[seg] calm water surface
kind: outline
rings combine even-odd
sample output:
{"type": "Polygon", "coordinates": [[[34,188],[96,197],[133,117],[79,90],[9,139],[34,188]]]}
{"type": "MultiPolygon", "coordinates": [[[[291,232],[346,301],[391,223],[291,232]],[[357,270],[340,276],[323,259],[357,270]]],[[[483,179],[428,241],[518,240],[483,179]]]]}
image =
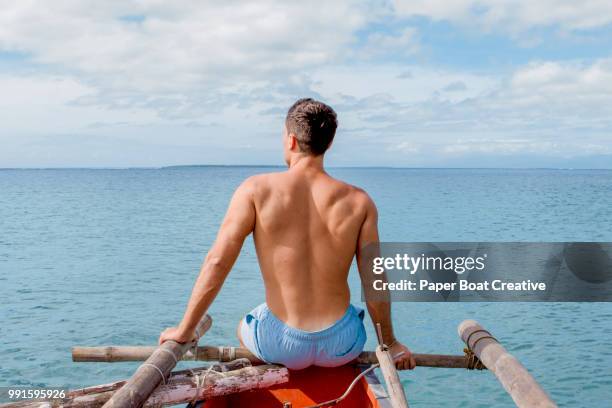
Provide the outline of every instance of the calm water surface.
{"type": "MultiPolygon", "coordinates": [[[[70,347],[74,345],[153,344],[162,328],[178,323],[200,264],[213,239],[233,189],[248,175],[281,169],[254,167],[200,167],[138,170],[0,170],[0,386],[23,385],[81,387],[126,378],[136,366],[131,363],[71,363],[70,347]]],[[[330,173],[365,188],[379,205],[381,240],[394,241],[612,241],[612,171],[530,170],[475,170],[333,169],[330,173]]],[[[560,303],[448,303],[397,303],[393,315],[397,333],[416,353],[463,353],[455,328],[465,318],[475,318],[492,331],[529,369],[562,407],[607,407],[612,393],[612,304],[560,303]]],[[[401,375],[412,407],[450,406],[465,407],[513,407],[512,401],[489,372],[419,368],[401,375]]],[[[253,245],[249,239],[211,312],[215,322],[205,341],[209,344],[234,344],[235,326],[244,313],[265,299],[253,245]]],[[[350,273],[354,302],[360,303],[356,271],[350,273]]],[[[374,347],[374,333],[368,323],[368,348],[374,347]]]]}

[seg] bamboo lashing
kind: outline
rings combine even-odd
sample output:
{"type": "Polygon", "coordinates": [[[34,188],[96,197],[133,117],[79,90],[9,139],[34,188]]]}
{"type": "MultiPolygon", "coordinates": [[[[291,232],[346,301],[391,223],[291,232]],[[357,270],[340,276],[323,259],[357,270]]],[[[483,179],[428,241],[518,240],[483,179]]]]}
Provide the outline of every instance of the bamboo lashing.
{"type": "Polygon", "coordinates": [[[211,316],[205,315],[198,324],[195,331],[196,337],[192,342],[183,344],[170,340],[165,342],[156,349],[136,371],[124,386],[120,389],[104,404],[104,408],[140,408],[159,384],[161,383],[165,384],[167,378],[172,370],[188,349],[196,345],[198,340],[205,332],[209,330],[212,324],[211,316]]]}

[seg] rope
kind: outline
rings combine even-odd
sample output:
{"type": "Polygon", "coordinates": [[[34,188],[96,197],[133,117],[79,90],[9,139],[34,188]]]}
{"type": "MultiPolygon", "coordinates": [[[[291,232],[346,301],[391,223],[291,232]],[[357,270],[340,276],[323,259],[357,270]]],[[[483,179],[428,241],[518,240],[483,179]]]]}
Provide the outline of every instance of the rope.
{"type": "MultiPolygon", "coordinates": [[[[143,367],[148,366],[152,367],[160,374],[162,381],[163,385],[166,385],[166,377],[160,368],[154,364],[145,362],[139,368],[139,369],[143,367]]],[[[168,354],[171,355],[175,363],[175,365],[178,364],[178,359],[174,352],[164,348],[160,347],[156,348],[153,354],[157,353],[158,352],[163,352],[168,354]]],[[[197,341],[195,341],[194,344],[194,348],[197,347],[197,341]]],[[[196,332],[197,334],[197,330],[196,328],[196,332]]]]}
{"type": "Polygon", "coordinates": [[[486,368],[484,365],[471,349],[467,348],[464,348],[464,352],[466,357],[467,365],[466,369],[472,370],[476,369],[477,370],[482,370],[486,368]]]}
{"type": "MultiPolygon", "coordinates": [[[[345,392],[338,398],[314,405],[305,407],[306,408],[319,408],[323,407],[336,405],[348,396],[358,381],[371,371],[380,366],[381,365],[377,363],[372,365],[368,368],[355,377],[355,378],[351,383],[345,392]]],[[[392,357],[394,361],[405,353],[404,351],[396,354],[392,357]]]]}
{"type": "Polygon", "coordinates": [[[465,342],[467,346],[464,350],[466,356],[467,364],[467,369],[473,370],[474,369],[481,370],[486,368],[479,358],[475,355],[474,350],[479,342],[484,339],[490,339],[498,343],[498,340],[494,337],[493,337],[489,331],[482,329],[478,329],[469,334],[465,342]],[[470,345],[470,341],[472,336],[477,333],[484,333],[484,335],[476,339],[472,345],[470,345]]]}
{"type": "Polygon", "coordinates": [[[214,369],[219,366],[212,364],[208,368],[204,373],[200,375],[191,369],[189,370],[193,376],[196,387],[195,393],[191,403],[195,405],[198,401],[199,394],[202,388],[206,383],[206,378],[209,374],[214,373],[222,377],[226,377],[226,373],[217,371],[214,369]]]}
{"type": "Polygon", "coordinates": [[[221,361],[226,362],[224,361],[230,362],[236,360],[236,351],[235,347],[221,346],[218,349],[219,357],[220,355],[219,361],[221,361]]]}
{"type": "Polygon", "coordinates": [[[472,336],[477,333],[486,333],[487,336],[484,337],[491,338],[492,338],[497,341],[491,334],[489,331],[482,329],[478,329],[469,334],[465,342],[468,347],[469,348],[474,349],[474,346],[476,343],[470,347],[470,343],[469,342],[472,336]]]}
{"type": "Polygon", "coordinates": [[[476,349],[475,348],[478,342],[484,339],[491,339],[495,341],[496,342],[498,342],[496,338],[492,336],[486,336],[486,335],[477,339],[472,346],[472,349],[476,349]]]}
{"type": "Polygon", "coordinates": [[[336,405],[348,396],[358,381],[368,373],[378,367],[380,365],[377,363],[371,366],[367,369],[363,371],[357,376],[355,378],[351,383],[345,392],[340,397],[324,402],[315,405],[304,407],[307,408],[319,408],[336,405]]]}
{"type": "Polygon", "coordinates": [[[144,362],[140,367],[141,368],[147,366],[153,367],[160,375],[162,379],[163,385],[166,385],[166,380],[165,376],[160,368],[153,364],[144,362]]]}
{"type": "Polygon", "coordinates": [[[160,352],[158,351],[164,352],[172,356],[173,359],[175,363],[175,365],[178,364],[178,360],[176,356],[173,352],[169,350],[164,348],[159,348],[159,347],[154,351],[156,352],[160,352]]]}

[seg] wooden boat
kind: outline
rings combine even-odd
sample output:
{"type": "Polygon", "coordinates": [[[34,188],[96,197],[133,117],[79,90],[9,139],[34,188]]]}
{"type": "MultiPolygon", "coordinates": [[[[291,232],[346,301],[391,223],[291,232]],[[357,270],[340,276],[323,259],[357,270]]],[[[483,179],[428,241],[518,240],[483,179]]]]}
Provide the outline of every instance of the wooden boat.
{"type": "MultiPolygon", "coordinates": [[[[408,402],[388,347],[379,341],[375,352],[365,352],[352,364],[336,368],[311,367],[300,371],[291,371],[284,367],[272,364],[252,365],[258,361],[248,350],[230,347],[197,346],[197,341],[183,345],[169,340],[160,346],[127,346],[73,347],[73,361],[145,361],[128,380],[70,391],[65,398],[58,400],[31,400],[6,404],[0,404],[0,408],[153,408],[189,403],[188,408],[270,407],[289,408],[319,408],[333,406],[361,408],[408,408],[408,402]],[[209,366],[172,372],[178,360],[217,361],[209,366]],[[387,390],[381,384],[372,370],[379,367],[387,390]]],[[[458,326],[458,332],[467,347],[463,356],[424,354],[413,354],[417,366],[474,369],[488,368],[499,380],[519,408],[556,408],[557,406],[520,362],[508,352],[491,333],[474,320],[465,320],[458,326]]],[[[197,339],[211,327],[210,316],[204,316],[196,331],[197,339]]]]}
{"type": "MultiPolygon", "coordinates": [[[[294,372],[282,366],[272,364],[252,365],[261,362],[245,348],[197,346],[198,339],[213,325],[210,316],[205,315],[196,328],[194,341],[183,344],[168,340],[159,346],[138,346],[74,347],[72,351],[73,361],[144,361],[128,380],[70,391],[60,399],[29,400],[5,404],[0,404],[0,408],[153,408],[189,403],[188,408],[272,407],[287,408],[320,408],[332,406],[359,408],[409,408],[408,402],[395,365],[390,349],[382,341],[380,325],[376,324],[379,342],[375,352],[363,352],[352,364],[335,368],[312,367],[294,372]],[[179,360],[217,361],[209,366],[172,372],[179,360]],[[386,385],[385,390],[373,372],[379,367],[386,385]]],[[[557,406],[522,364],[505,349],[491,333],[474,320],[465,320],[458,326],[458,334],[466,345],[465,356],[413,354],[416,366],[476,369],[488,368],[498,379],[519,408],[557,408],[557,406]]]]}
{"type": "MultiPolygon", "coordinates": [[[[304,370],[290,372],[290,379],[288,383],[276,385],[269,388],[244,392],[215,398],[196,404],[197,408],[222,408],[239,407],[243,408],[266,407],[281,407],[301,408],[310,407],[328,401],[336,399],[345,393],[353,381],[365,367],[363,366],[343,366],[335,368],[310,367],[304,370]]],[[[391,407],[387,394],[374,372],[370,371],[360,378],[345,398],[335,406],[339,407],[364,408],[386,408],[391,407]]]]}

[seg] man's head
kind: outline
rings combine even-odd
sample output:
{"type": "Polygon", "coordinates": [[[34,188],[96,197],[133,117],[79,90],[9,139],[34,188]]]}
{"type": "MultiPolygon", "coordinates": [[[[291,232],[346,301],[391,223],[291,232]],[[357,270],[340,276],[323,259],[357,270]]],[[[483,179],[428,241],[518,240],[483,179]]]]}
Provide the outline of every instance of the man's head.
{"type": "Polygon", "coordinates": [[[329,106],[321,102],[308,98],[303,98],[295,102],[288,111],[285,123],[285,158],[288,163],[291,154],[300,153],[315,156],[319,156],[323,155],[332,143],[337,127],[337,117],[335,111],[329,106]]]}

